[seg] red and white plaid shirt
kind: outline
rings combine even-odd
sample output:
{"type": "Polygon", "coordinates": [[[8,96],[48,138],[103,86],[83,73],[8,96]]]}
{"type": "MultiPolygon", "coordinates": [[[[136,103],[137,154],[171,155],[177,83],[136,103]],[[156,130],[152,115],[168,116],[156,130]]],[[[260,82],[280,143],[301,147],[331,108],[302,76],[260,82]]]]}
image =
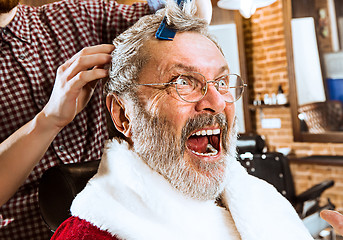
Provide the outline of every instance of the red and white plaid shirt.
{"type": "MultiPolygon", "coordinates": [[[[8,137],[15,131],[33,118],[45,105],[49,99],[54,84],[55,76],[58,67],[84,47],[96,45],[102,43],[111,43],[116,36],[138,20],[142,16],[150,13],[148,5],[141,3],[130,6],[118,4],[114,1],[66,0],[36,8],[28,6],[20,5],[14,19],[5,28],[1,28],[0,35],[0,143],[8,137]]],[[[57,164],[90,161],[100,159],[104,141],[108,135],[106,129],[105,115],[102,96],[102,90],[99,84],[91,100],[83,111],[68,125],[61,131],[52,143],[47,151],[23,185],[11,199],[0,208],[0,240],[48,240],[52,234],[41,219],[38,207],[37,194],[38,181],[45,170],[57,164]]]]}

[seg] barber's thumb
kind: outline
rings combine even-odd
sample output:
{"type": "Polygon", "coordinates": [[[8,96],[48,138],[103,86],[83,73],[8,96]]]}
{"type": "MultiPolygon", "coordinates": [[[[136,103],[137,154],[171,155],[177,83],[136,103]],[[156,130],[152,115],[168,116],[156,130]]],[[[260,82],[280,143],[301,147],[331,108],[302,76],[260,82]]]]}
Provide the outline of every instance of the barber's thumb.
{"type": "Polygon", "coordinates": [[[320,214],[321,218],[328,222],[339,234],[343,234],[343,215],[336,211],[328,210],[324,210],[320,212],[320,214]]]}
{"type": "Polygon", "coordinates": [[[338,212],[330,210],[324,210],[320,212],[320,214],[321,218],[329,222],[333,220],[338,220],[336,219],[340,214],[338,212]]]}

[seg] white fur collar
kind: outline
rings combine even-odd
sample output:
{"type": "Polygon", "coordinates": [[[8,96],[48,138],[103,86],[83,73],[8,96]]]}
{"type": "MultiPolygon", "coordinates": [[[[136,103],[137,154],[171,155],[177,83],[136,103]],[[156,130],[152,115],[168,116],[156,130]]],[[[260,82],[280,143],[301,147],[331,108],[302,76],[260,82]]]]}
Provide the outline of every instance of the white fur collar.
{"type": "Polygon", "coordinates": [[[312,239],[290,204],[268,184],[248,175],[236,160],[231,159],[227,187],[223,195],[224,202],[230,212],[215,205],[213,201],[200,201],[188,198],[173,189],[169,183],[160,175],[152,170],[133,152],[129,150],[126,143],[119,144],[116,140],[108,141],[98,172],[90,181],[85,188],[74,200],[71,209],[72,214],[88,221],[102,229],[127,240],[132,239],[146,240],[159,239],[187,240],[224,239],[229,240],[237,238],[230,214],[231,213],[242,240],[298,240],[312,239]]]}

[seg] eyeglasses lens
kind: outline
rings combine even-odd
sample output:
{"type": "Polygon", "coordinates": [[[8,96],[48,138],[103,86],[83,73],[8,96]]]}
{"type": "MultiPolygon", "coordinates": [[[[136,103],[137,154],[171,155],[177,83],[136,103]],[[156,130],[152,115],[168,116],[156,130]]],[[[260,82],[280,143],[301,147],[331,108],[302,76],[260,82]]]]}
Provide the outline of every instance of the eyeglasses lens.
{"type": "Polygon", "coordinates": [[[200,100],[207,92],[207,84],[214,84],[219,93],[223,96],[226,102],[234,102],[240,98],[244,89],[242,79],[237,75],[233,74],[229,74],[219,78],[213,81],[206,81],[205,77],[199,73],[194,72],[180,75],[177,79],[175,84],[178,95],[184,100],[188,102],[196,102],[200,100]]]}

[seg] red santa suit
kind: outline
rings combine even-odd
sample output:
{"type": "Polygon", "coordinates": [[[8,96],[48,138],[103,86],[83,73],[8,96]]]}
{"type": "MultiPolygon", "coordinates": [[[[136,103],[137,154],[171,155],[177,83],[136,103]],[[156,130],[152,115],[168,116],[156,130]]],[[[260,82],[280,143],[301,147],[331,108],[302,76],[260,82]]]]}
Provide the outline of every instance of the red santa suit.
{"type": "Polygon", "coordinates": [[[215,201],[202,201],[190,198],[175,190],[164,177],[152,170],[131,150],[126,142],[119,143],[115,139],[107,143],[97,174],[91,179],[85,188],[74,200],[71,209],[72,217],[65,221],[56,231],[52,239],[75,240],[101,239],[150,240],[214,240],[218,239],[233,240],[304,240],[313,239],[304,226],[291,204],[269,184],[248,174],[242,166],[233,158],[228,159],[228,170],[225,189],[222,195],[222,201],[225,207],[216,206],[215,201]]]}

